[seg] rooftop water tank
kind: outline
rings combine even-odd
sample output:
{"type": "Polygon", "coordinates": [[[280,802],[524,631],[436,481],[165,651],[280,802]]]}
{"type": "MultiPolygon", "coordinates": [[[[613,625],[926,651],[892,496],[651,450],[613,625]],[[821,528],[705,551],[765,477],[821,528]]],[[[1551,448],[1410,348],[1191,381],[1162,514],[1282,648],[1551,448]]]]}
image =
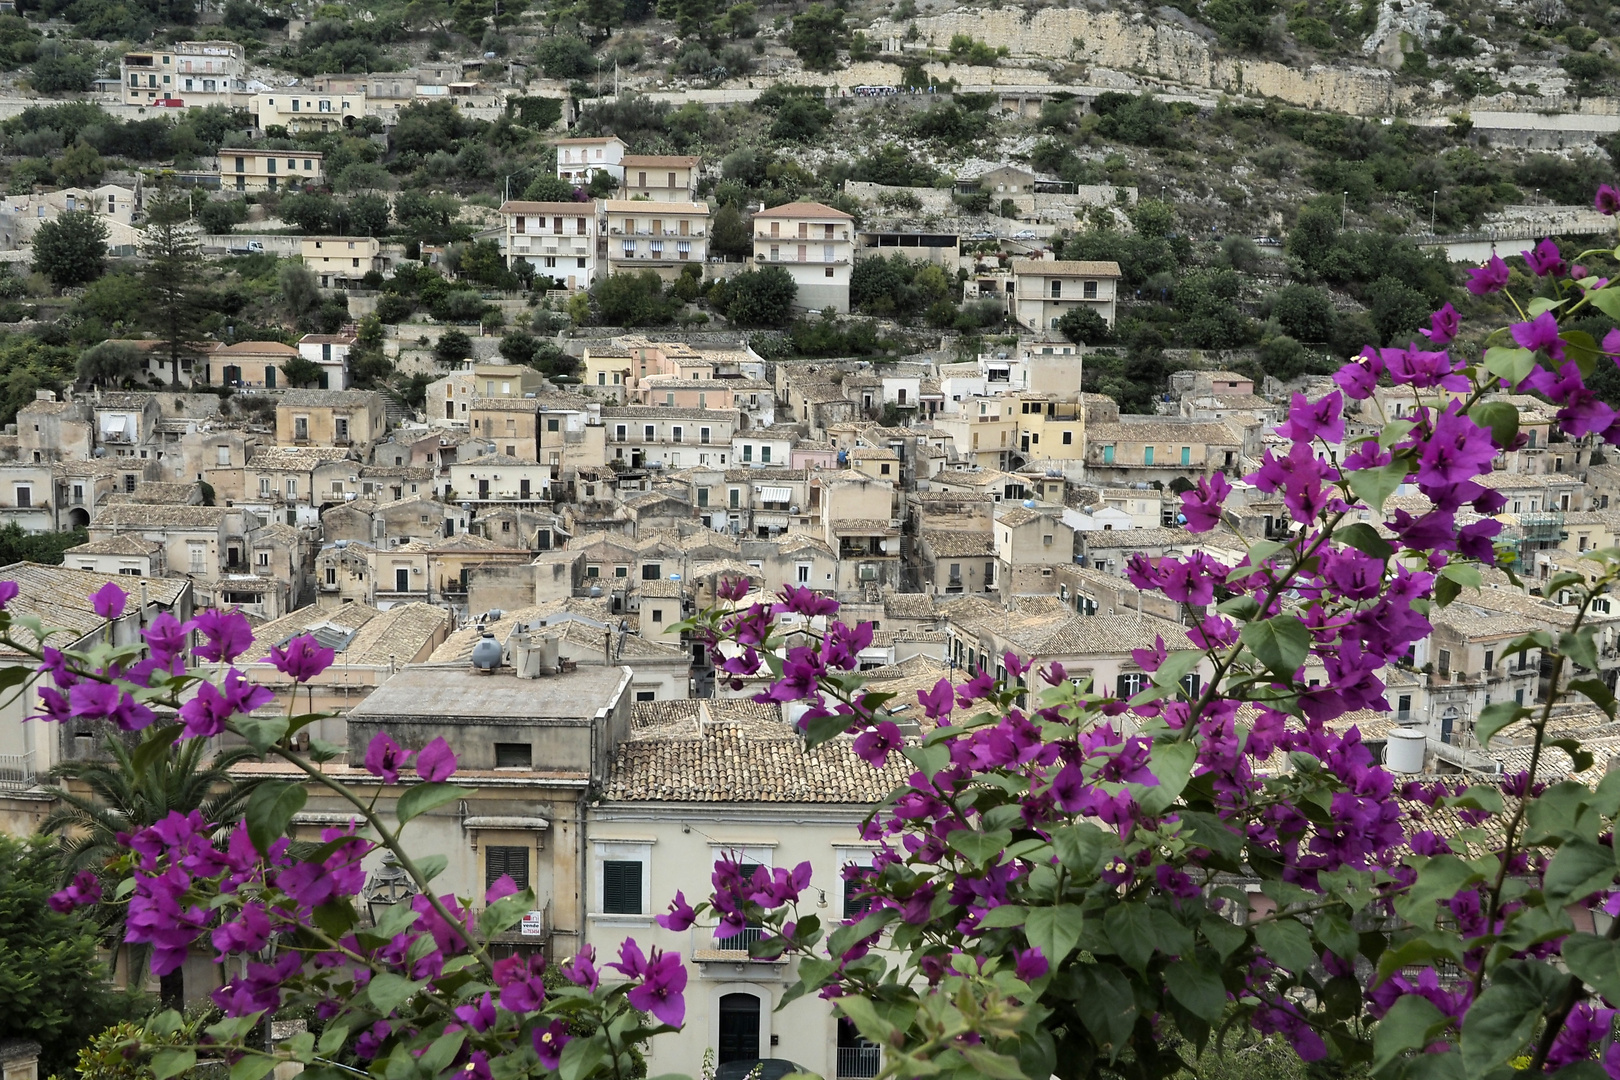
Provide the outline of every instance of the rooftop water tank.
{"type": "Polygon", "coordinates": [[[1427,741],[1426,733],[1420,728],[1412,727],[1396,727],[1389,732],[1386,750],[1386,766],[1392,772],[1413,774],[1422,773],[1427,741]]]}
{"type": "Polygon", "coordinates": [[[490,631],[484,631],[472,650],[471,661],[474,667],[486,671],[492,671],[501,665],[503,649],[490,631]]]}

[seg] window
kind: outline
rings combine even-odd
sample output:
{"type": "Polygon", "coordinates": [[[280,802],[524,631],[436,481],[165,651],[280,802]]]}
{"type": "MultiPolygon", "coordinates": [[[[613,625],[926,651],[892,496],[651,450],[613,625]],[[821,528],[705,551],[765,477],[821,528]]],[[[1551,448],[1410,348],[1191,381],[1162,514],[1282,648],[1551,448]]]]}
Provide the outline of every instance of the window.
{"type": "Polygon", "coordinates": [[[205,572],[205,565],[206,549],[202,543],[188,543],[189,572],[193,574],[200,574],[205,572]]]}
{"type": "Polygon", "coordinates": [[[349,424],[347,418],[337,418],[335,421],[335,437],[337,442],[346,442],[349,438],[349,424]]]}
{"type": "Polygon", "coordinates": [[[709,504],[709,489],[705,487],[701,487],[697,489],[697,506],[701,508],[706,508],[709,504]]]}
{"type": "Polygon", "coordinates": [[[880,474],[886,476],[891,474],[891,465],[888,463],[882,463],[880,466],[880,474]]]}
{"type": "Polygon", "coordinates": [[[1487,673],[1494,667],[1494,650],[1486,650],[1484,656],[1484,668],[1487,673]]]}
{"type": "Polygon", "coordinates": [[[496,768],[519,768],[526,769],[532,767],[532,745],[528,743],[518,743],[498,742],[494,744],[496,768]]]}
{"type": "Polygon", "coordinates": [[[642,887],[643,869],[642,860],[630,860],[626,858],[611,858],[603,861],[603,912],[607,915],[640,915],[642,911],[642,887]]]}
{"type": "Polygon", "coordinates": [[[796,566],[796,579],[799,584],[809,584],[812,567],[812,563],[798,563],[796,566]]]}
{"type": "Polygon", "coordinates": [[[656,691],[650,690],[636,691],[635,700],[639,703],[649,703],[656,700],[656,691]]]}
{"type": "Polygon", "coordinates": [[[657,563],[645,563],[642,568],[642,580],[647,581],[655,581],[662,579],[661,564],[657,563]]]}
{"type": "Polygon", "coordinates": [[[1143,461],[1144,465],[1153,465],[1155,456],[1155,447],[1151,446],[1146,446],[1143,451],[1143,461]]]}
{"type": "Polygon", "coordinates": [[[1098,295],[1098,283],[1095,281],[1087,281],[1083,283],[1083,290],[1082,295],[1084,299],[1096,299],[1098,295]]]}
{"type": "Polygon", "coordinates": [[[1073,431],[1063,431],[1061,441],[1063,445],[1072,445],[1073,439],[1073,431]]]}
{"type": "Polygon", "coordinates": [[[560,428],[558,418],[547,418],[547,432],[558,432],[560,428]]]}
{"type": "Polygon", "coordinates": [[[1449,651],[1443,649],[1438,651],[1437,664],[1437,670],[1439,675],[1443,678],[1449,678],[1450,674],[1450,667],[1451,655],[1449,651]]]}
{"type": "Polygon", "coordinates": [[[621,565],[615,567],[615,578],[628,578],[628,567],[621,565]]]}
{"type": "Polygon", "coordinates": [[[745,463],[751,463],[753,460],[753,445],[744,443],[742,447],[742,461],[745,463]]]}
{"type": "Polygon", "coordinates": [[[663,613],[662,609],[656,608],[651,611],[652,623],[663,623],[663,613]]]}
{"type": "Polygon", "coordinates": [[[31,498],[32,494],[31,487],[19,485],[15,488],[16,506],[19,508],[30,508],[32,505],[31,498]]]}
{"type": "Polygon", "coordinates": [[[771,447],[764,444],[761,448],[761,464],[767,464],[771,463],[771,447]]]}
{"type": "Polygon", "coordinates": [[[1052,299],[1061,298],[1062,294],[1061,287],[1061,281],[1053,280],[1050,284],[1050,295],[1052,299]]]}
{"type": "Polygon", "coordinates": [[[671,440],[675,443],[681,443],[683,440],[683,428],[680,426],[674,426],[672,430],[671,440]]]}
{"type": "Polygon", "coordinates": [[[706,427],[700,427],[699,435],[701,444],[708,444],[710,441],[710,428],[706,427]]]}
{"type": "Polygon", "coordinates": [[[485,848],[486,890],[503,876],[510,877],[520,891],[529,888],[529,848],[520,846],[491,846],[485,848]]]}
{"type": "Polygon", "coordinates": [[[1116,681],[1116,693],[1119,698],[1127,698],[1142,692],[1149,684],[1148,676],[1141,672],[1126,672],[1119,675],[1116,681]]]}
{"type": "Polygon", "coordinates": [[[736,488],[731,488],[729,492],[729,508],[734,510],[740,508],[740,490],[736,488]]]}
{"type": "Polygon", "coordinates": [[[271,488],[272,481],[269,477],[261,476],[259,481],[260,493],[263,496],[268,496],[272,493],[271,488]]]}

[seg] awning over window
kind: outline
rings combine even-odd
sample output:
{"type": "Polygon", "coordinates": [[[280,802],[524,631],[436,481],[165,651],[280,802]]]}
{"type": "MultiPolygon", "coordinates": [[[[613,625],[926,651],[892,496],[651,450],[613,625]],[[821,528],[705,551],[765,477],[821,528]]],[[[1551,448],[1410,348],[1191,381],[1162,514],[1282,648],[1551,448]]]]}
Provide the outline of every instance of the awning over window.
{"type": "Polygon", "coordinates": [[[793,498],[791,488],[783,487],[763,487],[758,490],[761,499],[768,502],[790,502],[793,498]]]}

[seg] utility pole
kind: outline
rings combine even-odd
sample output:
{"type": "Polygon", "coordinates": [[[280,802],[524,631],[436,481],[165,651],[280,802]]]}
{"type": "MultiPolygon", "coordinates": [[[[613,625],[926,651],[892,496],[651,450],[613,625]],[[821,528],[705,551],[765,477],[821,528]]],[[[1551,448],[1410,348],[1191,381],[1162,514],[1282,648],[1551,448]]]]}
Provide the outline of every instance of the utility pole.
{"type": "Polygon", "coordinates": [[[1342,196],[1341,223],[1341,232],[1345,229],[1347,221],[1348,197],[1348,191],[1343,191],[1342,196]]]}
{"type": "Polygon", "coordinates": [[[1430,235],[1435,235],[1435,210],[1437,198],[1437,190],[1431,191],[1431,212],[1430,235]]]}

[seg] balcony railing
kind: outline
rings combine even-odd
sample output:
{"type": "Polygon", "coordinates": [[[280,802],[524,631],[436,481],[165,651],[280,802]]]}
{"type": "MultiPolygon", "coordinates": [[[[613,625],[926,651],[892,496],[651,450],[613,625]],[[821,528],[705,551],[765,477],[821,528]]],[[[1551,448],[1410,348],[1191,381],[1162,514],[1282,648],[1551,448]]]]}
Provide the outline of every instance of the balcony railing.
{"type": "Polygon", "coordinates": [[[845,264],[849,262],[849,258],[839,257],[831,259],[807,256],[801,259],[791,254],[783,254],[775,257],[767,258],[756,257],[756,263],[762,262],[767,264],[784,263],[791,263],[803,265],[823,265],[828,266],[845,264]]]}
{"type": "Polygon", "coordinates": [[[35,775],[33,763],[33,754],[0,755],[0,789],[9,790],[24,790],[34,785],[35,775]]]}
{"type": "Polygon", "coordinates": [[[760,241],[791,242],[824,242],[830,240],[835,240],[849,241],[850,237],[848,230],[844,230],[841,234],[836,231],[830,236],[823,233],[815,235],[771,235],[767,233],[756,233],[755,239],[760,241]]]}
{"type": "Polygon", "coordinates": [[[839,1080],[868,1080],[877,1076],[881,1067],[881,1048],[875,1045],[850,1047],[844,1046],[837,1047],[837,1068],[836,1075],[839,1080]]]}
{"type": "Polygon", "coordinates": [[[683,233],[678,230],[666,229],[655,231],[648,229],[627,230],[619,227],[609,228],[609,235],[644,237],[701,237],[705,235],[705,230],[701,228],[693,229],[683,233]]]}

